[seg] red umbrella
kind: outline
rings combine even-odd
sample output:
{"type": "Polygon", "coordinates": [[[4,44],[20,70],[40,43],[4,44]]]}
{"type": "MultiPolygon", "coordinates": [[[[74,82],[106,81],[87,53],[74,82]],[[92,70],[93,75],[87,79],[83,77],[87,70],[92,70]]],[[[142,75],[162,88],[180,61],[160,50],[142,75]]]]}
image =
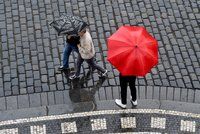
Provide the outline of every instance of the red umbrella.
{"type": "Polygon", "coordinates": [[[153,67],[158,64],[158,45],[156,40],[148,33],[144,27],[138,26],[121,26],[113,35],[108,38],[108,61],[119,70],[120,73],[125,76],[132,76],[130,75],[139,76],[145,76],[151,69],[153,67]]]}

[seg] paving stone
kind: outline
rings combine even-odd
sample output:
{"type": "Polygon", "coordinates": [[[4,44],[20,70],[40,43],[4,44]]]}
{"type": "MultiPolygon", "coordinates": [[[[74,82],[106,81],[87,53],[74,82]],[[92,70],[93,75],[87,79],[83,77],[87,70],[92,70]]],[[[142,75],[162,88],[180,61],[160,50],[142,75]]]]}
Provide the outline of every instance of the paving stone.
{"type": "Polygon", "coordinates": [[[49,105],[53,105],[56,104],[55,101],[55,97],[53,92],[48,92],[47,95],[48,99],[48,103],[49,105]]]}
{"type": "Polygon", "coordinates": [[[0,100],[0,111],[6,110],[6,102],[5,97],[1,97],[0,100]]]}
{"type": "Polygon", "coordinates": [[[18,97],[17,95],[18,104],[18,108],[21,108],[19,109],[24,108],[28,108],[29,106],[29,99],[28,95],[19,95],[18,97]]]}
{"type": "Polygon", "coordinates": [[[6,106],[7,110],[17,109],[18,105],[17,104],[17,97],[15,96],[8,96],[10,97],[6,97],[6,106]]]}
{"type": "Polygon", "coordinates": [[[12,89],[12,94],[14,95],[18,95],[20,91],[19,92],[19,87],[17,86],[13,86],[12,89]]]}
{"type": "Polygon", "coordinates": [[[55,94],[55,100],[56,104],[63,104],[64,103],[63,96],[63,92],[61,91],[56,91],[55,94]]]}
{"type": "Polygon", "coordinates": [[[40,95],[39,93],[34,93],[36,94],[29,94],[30,107],[37,107],[41,106],[41,102],[40,95]]]}
{"type": "Polygon", "coordinates": [[[41,105],[43,106],[47,106],[48,104],[48,100],[47,93],[43,92],[45,93],[41,93],[40,95],[41,97],[41,105]]]}

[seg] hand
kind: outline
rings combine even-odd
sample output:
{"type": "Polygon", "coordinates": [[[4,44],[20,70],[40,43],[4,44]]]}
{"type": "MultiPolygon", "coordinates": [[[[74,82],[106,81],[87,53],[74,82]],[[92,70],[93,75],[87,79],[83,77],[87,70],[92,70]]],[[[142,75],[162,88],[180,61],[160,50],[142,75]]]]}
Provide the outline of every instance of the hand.
{"type": "Polygon", "coordinates": [[[76,45],[79,47],[81,47],[81,45],[79,44],[76,45]]]}

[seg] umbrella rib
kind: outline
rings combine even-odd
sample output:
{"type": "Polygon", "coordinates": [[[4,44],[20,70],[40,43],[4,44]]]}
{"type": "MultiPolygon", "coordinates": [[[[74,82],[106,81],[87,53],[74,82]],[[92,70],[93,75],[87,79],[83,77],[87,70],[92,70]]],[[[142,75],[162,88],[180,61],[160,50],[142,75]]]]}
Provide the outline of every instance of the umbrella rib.
{"type": "Polygon", "coordinates": [[[109,58],[110,59],[118,55],[120,55],[128,51],[130,51],[130,49],[127,50],[119,53],[118,53],[114,55],[109,58]]]}
{"type": "Polygon", "coordinates": [[[157,58],[147,51],[143,50],[142,50],[144,52],[151,56],[154,60],[155,59],[157,58]]]}
{"type": "MultiPolygon", "coordinates": [[[[131,47],[132,47],[129,43],[119,40],[113,39],[109,39],[113,41],[121,42],[130,46],[131,47]]],[[[124,47],[126,46],[121,46],[124,47]]]]}

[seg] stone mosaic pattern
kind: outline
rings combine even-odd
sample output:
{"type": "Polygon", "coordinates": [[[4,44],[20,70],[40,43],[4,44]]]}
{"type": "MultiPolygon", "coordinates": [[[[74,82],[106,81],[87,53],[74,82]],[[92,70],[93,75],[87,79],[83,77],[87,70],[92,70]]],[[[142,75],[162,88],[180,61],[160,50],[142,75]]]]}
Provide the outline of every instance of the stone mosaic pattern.
{"type": "Polygon", "coordinates": [[[166,123],[166,118],[156,118],[152,117],[151,120],[151,127],[154,128],[158,128],[165,129],[166,123]]]}
{"type": "Polygon", "coordinates": [[[136,121],[135,117],[123,117],[125,118],[121,118],[121,128],[136,128],[136,121]]]}
{"type": "Polygon", "coordinates": [[[91,124],[93,132],[94,130],[98,130],[107,129],[106,124],[106,119],[104,118],[102,119],[91,119],[91,124]]]}
{"type": "Polygon", "coordinates": [[[30,128],[31,134],[46,134],[46,126],[45,125],[41,125],[39,126],[30,126],[30,128]]]}
{"type": "Polygon", "coordinates": [[[0,132],[7,134],[6,132],[13,134],[20,132],[24,132],[34,134],[47,134],[54,133],[58,134],[63,133],[106,133],[139,132],[142,134],[148,134],[171,133],[200,133],[200,115],[196,114],[173,111],[162,110],[154,109],[127,109],[123,110],[109,110],[88,112],[67,114],[63,115],[49,116],[39,117],[33,118],[21,119],[6,121],[0,121],[0,132]],[[29,125],[31,129],[27,129],[29,125]],[[16,127],[12,129],[12,126],[16,127]]]}
{"type": "Polygon", "coordinates": [[[18,134],[18,128],[14,128],[10,129],[6,129],[0,130],[0,134],[18,134]]]}
{"type": "Polygon", "coordinates": [[[77,129],[76,122],[63,122],[65,123],[61,123],[62,134],[63,133],[73,133],[77,132],[77,129]]]}
{"type": "MultiPolygon", "coordinates": [[[[200,16],[199,14],[200,4],[198,0],[157,0],[159,1],[151,0],[142,1],[140,0],[85,0],[58,0],[43,0],[37,1],[25,0],[0,0],[0,32],[1,38],[0,51],[0,96],[4,96],[19,95],[60,90],[68,90],[71,86],[63,73],[59,73],[56,69],[60,64],[62,60],[63,37],[57,37],[55,31],[47,24],[53,19],[63,13],[76,14],[82,17],[90,25],[90,29],[95,45],[97,62],[102,66],[109,70],[109,77],[104,84],[103,87],[109,90],[114,86],[119,85],[118,72],[106,61],[107,53],[106,39],[122,25],[136,25],[145,26],[150,33],[158,40],[159,46],[159,64],[144,78],[138,78],[137,84],[141,85],[171,87],[180,88],[199,89],[200,85],[200,45],[200,28],[199,24],[200,16]]],[[[93,86],[98,79],[96,72],[92,77],[84,86],[93,86]]],[[[74,54],[70,58],[70,67],[74,67],[74,54]]],[[[89,70],[85,63],[82,76],[89,70]]]]}
{"type": "Polygon", "coordinates": [[[180,130],[183,131],[191,132],[195,132],[196,128],[196,122],[194,121],[189,121],[181,120],[181,126],[180,130]]]}

